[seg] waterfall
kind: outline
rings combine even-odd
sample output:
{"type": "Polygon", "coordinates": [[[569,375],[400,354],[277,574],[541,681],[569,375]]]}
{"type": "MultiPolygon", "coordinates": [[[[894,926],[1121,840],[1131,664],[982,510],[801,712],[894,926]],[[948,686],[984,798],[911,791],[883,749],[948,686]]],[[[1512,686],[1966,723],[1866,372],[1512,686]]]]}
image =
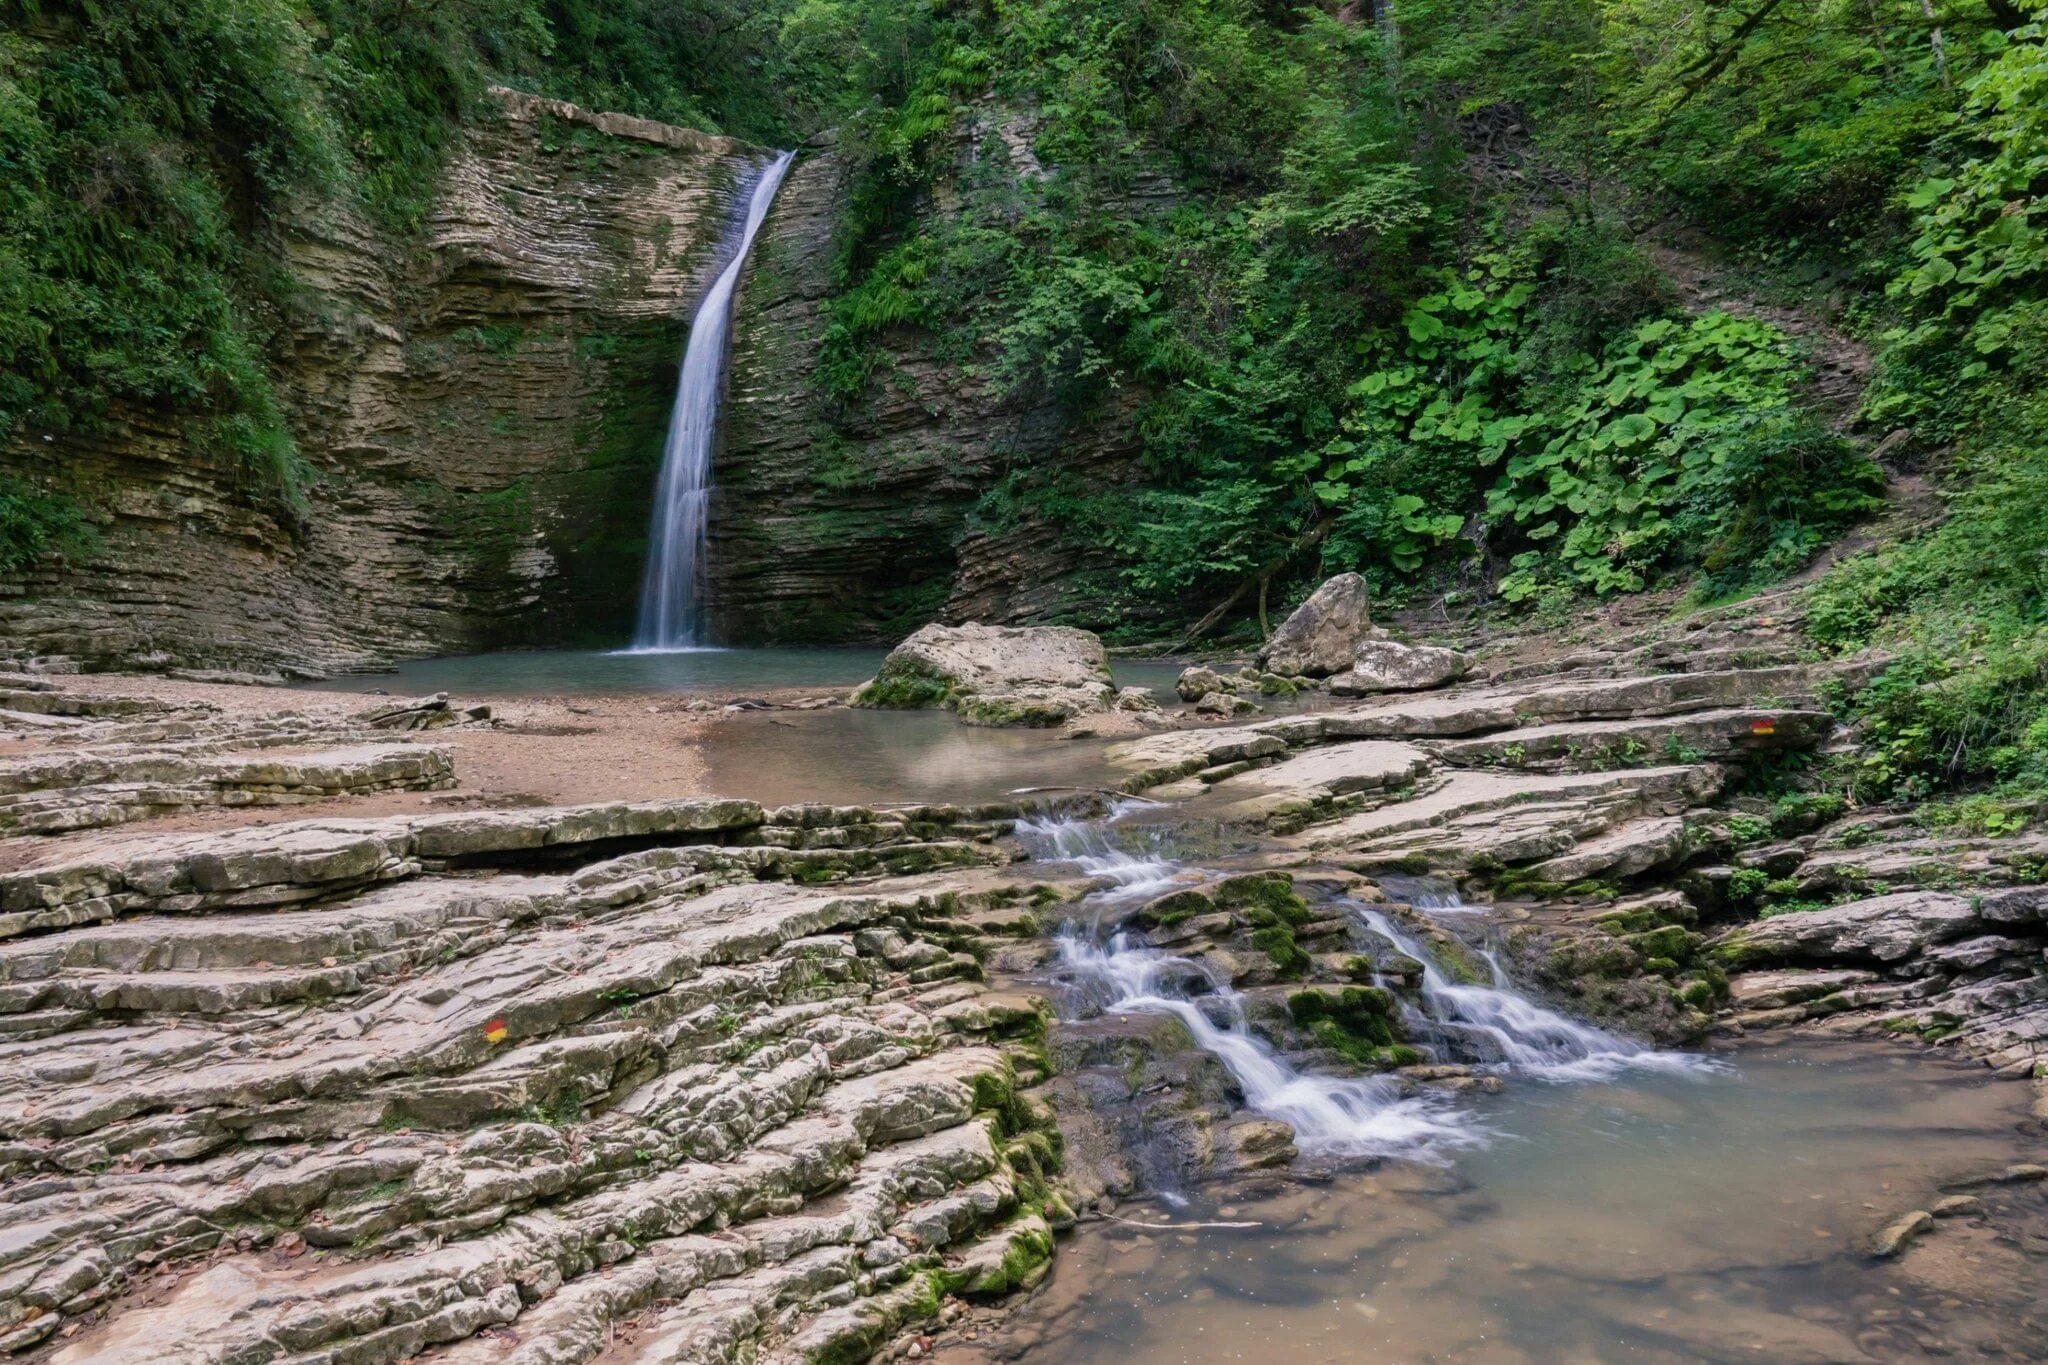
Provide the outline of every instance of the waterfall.
{"type": "MultiPolygon", "coordinates": [[[[1174,888],[1215,878],[1155,853],[1132,853],[1120,846],[1112,827],[1119,810],[1107,822],[1019,821],[1017,833],[1035,857],[1071,863],[1105,883],[1081,903],[1093,912],[1090,924],[1071,918],[1056,937],[1063,974],[1089,1007],[1110,1013],[1170,1014],[1184,1024],[1196,1045],[1219,1060],[1237,1083],[1249,1109],[1290,1123],[1302,1151],[1347,1156],[1392,1156],[1441,1162],[1451,1150],[1485,1140],[1486,1132],[1471,1114],[1434,1095],[1408,1095],[1390,1078],[1323,1075],[1300,1071],[1249,1027],[1241,994],[1195,960],[1138,944],[1114,924],[1123,913],[1174,888]]],[[[1449,981],[1422,944],[1378,910],[1347,899],[1340,903],[1360,926],[1423,965],[1420,1007],[1409,1010],[1411,1026],[1491,1069],[1553,1081],[1600,1080],[1632,1067],[1678,1070],[1711,1069],[1703,1058],[1655,1050],[1569,1018],[1515,991],[1493,954],[1481,952],[1492,981],[1484,986],[1449,981]]],[[[1448,883],[1423,886],[1448,914],[1467,910],[1448,883]]]]}
{"type": "Polygon", "coordinates": [[[1490,984],[1463,984],[1450,981],[1421,943],[1380,911],[1348,899],[1341,904],[1371,931],[1423,966],[1421,993],[1424,1008],[1417,1022],[1424,1029],[1462,1042],[1483,1061],[1538,1078],[1561,1081],[1606,1079],[1629,1067],[1692,1071],[1708,1064],[1698,1057],[1649,1049],[1632,1040],[1580,1023],[1515,991],[1492,951],[1474,951],[1487,968],[1490,984]]]}
{"type": "Polygon", "coordinates": [[[649,546],[633,648],[637,651],[673,651],[703,645],[701,616],[708,502],[711,489],[711,464],[734,294],[751,245],[795,154],[783,151],[765,167],[752,188],[736,250],[701,301],[691,323],[671,415],[650,524],[649,546]]]}
{"type": "Polygon", "coordinates": [[[1134,855],[1117,847],[1106,825],[1056,820],[1019,822],[1018,833],[1045,858],[1072,863],[1108,884],[1087,899],[1096,913],[1092,928],[1069,921],[1056,938],[1065,974],[1095,1006],[1108,1012],[1167,1014],[1180,1019],[1198,1047],[1216,1057],[1236,1081],[1249,1108],[1292,1125],[1301,1151],[1342,1156],[1397,1156],[1441,1161],[1448,1150],[1480,1140],[1482,1131],[1437,1096],[1403,1097],[1400,1084],[1386,1078],[1323,1076],[1299,1071],[1249,1028],[1240,994],[1192,960],[1133,944],[1126,935],[1112,931],[1103,939],[1103,918],[1204,877],[1158,855],[1134,855]],[[1218,1024],[1202,1006],[1209,1002],[1225,1018],[1218,1024]],[[1202,1001],[1193,998],[1188,986],[1198,986],[1202,1001]]]}

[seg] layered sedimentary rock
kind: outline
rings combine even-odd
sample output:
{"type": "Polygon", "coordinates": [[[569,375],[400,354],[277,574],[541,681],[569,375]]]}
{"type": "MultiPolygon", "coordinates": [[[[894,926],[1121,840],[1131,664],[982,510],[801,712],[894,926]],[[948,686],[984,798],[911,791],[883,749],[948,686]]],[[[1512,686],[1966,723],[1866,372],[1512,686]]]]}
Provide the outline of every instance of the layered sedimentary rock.
{"type": "MultiPolygon", "coordinates": [[[[709,567],[713,616],[719,637],[739,641],[893,640],[932,618],[1014,624],[1061,620],[1083,579],[1108,565],[1102,549],[1067,542],[1029,508],[978,516],[982,502],[1020,460],[1056,458],[1064,476],[1097,490],[1136,479],[1135,394],[1117,390],[1083,413],[1067,412],[1049,399],[998,396],[972,356],[943,353],[936,339],[910,326],[892,328],[872,343],[873,372],[856,397],[835,397],[821,371],[827,301],[844,287],[839,265],[850,171],[846,159],[828,149],[795,166],[756,245],[735,323],[731,381],[717,456],[709,567]]],[[[962,185],[996,183],[1027,196],[1041,172],[1030,154],[1031,121],[991,105],[964,121],[953,174],[932,196],[934,213],[964,213],[962,185]]],[[[1140,174],[1123,207],[1138,215],[1171,201],[1172,187],[1160,177],[1140,174]]]]}
{"type": "Polygon", "coordinates": [[[870,893],[781,885],[802,863],[805,882],[945,861],[924,830],[973,866],[990,831],[948,812],[782,811],[729,802],[371,822],[134,843],[101,859],[8,875],[0,901],[55,912],[100,907],[53,933],[17,917],[0,958],[10,1083],[0,1089],[9,1238],[0,1258],[0,1350],[75,1335],[62,1359],[186,1361],[333,1352],[361,1361],[401,1360],[431,1345],[473,1338],[477,1359],[590,1360],[629,1317],[671,1358],[858,1357],[950,1294],[999,1295],[1030,1281],[1051,1252],[1037,1129],[1050,1121],[1015,1089],[1042,1023],[1037,1004],[984,998],[959,912],[980,907],[971,881],[925,878],[870,893]],[[184,1268],[139,1301],[114,1304],[162,1265],[184,1268]],[[459,878],[433,872],[467,861],[495,869],[459,878]]]}
{"type": "Polygon", "coordinates": [[[336,203],[303,204],[257,245],[291,278],[295,304],[276,319],[275,381],[311,476],[301,514],[249,489],[231,461],[201,449],[176,417],[122,410],[107,431],[0,451],[0,466],[73,494],[96,520],[100,547],[71,566],[47,565],[0,586],[0,652],[84,663],[263,669],[342,666],[403,655],[625,636],[633,606],[647,509],[687,321],[729,222],[735,182],[763,153],[730,140],[501,91],[496,112],[469,125],[447,168],[439,199],[416,240],[389,232],[336,203]]]}

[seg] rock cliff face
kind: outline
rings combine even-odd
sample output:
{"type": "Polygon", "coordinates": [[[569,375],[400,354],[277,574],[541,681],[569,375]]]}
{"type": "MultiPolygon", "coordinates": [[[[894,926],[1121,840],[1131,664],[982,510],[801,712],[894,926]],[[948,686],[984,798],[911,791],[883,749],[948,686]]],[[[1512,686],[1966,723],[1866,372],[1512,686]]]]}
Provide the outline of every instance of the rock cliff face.
{"type": "MultiPolygon", "coordinates": [[[[843,404],[825,396],[816,375],[850,173],[847,158],[828,149],[797,164],[755,246],[736,319],[730,388],[721,428],[711,526],[712,609],[718,634],[736,642],[828,640],[892,642],[930,619],[1016,624],[1068,621],[1077,585],[1108,566],[1101,554],[1063,544],[1051,528],[1028,517],[1000,524],[976,514],[978,505],[1020,459],[1056,453],[1067,476],[1093,485],[1135,478],[1134,394],[1113,394],[1104,408],[1072,415],[1049,403],[1002,402],[975,373],[975,364],[935,356],[923,333],[904,327],[882,339],[885,363],[860,400],[843,404]]],[[[1027,128],[992,108],[964,129],[955,181],[1034,178],[1027,128]]],[[[925,211],[940,215],[960,210],[952,190],[942,185],[925,211]]],[[[1146,178],[1133,197],[1165,200],[1171,185],[1146,178]]]]}
{"type": "Polygon", "coordinates": [[[262,246],[293,278],[296,300],[278,326],[277,385],[314,478],[299,523],[239,491],[236,469],[190,444],[175,417],[128,411],[100,436],[0,451],[0,467],[58,479],[99,519],[100,547],[82,563],[49,567],[0,587],[0,654],[109,665],[257,668],[346,667],[399,656],[626,637],[635,604],[646,513],[689,314],[720,254],[734,199],[762,150],[687,130],[500,91],[500,115],[475,124],[449,166],[440,202],[419,240],[401,244],[335,204],[307,205],[262,246]]]}

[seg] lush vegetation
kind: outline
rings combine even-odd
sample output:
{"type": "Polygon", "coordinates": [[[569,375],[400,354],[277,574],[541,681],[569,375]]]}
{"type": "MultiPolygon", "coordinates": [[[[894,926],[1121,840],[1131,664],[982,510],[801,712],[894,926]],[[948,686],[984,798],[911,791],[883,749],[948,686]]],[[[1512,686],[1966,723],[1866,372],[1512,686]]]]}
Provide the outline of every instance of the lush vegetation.
{"type": "Polygon", "coordinates": [[[2048,73],[2039,14],[2007,0],[1766,0],[1706,7],[1666,0],[1405,0],[1374,24],[1372,7],[1228,0],[1001,0],[979,7],[923,6],[922,57],[854,121],[865,167],[827,346],[826,396],[855,412],[907,340],[978,372],[1011,401],[1049,406],[1078,426],[1135,406],[1145,486],[1103,491],[1053,460],[1019,461],[981,510],[996,527],[1030,516],[1122,553],[1091,614],[1141,637],[1173,633],[1210,602],[1242,616],[1339,568],[1364,568],[1384,593],[1432,591],[1559,611],[1574,597],[1678,583],[1719,599],[1783,578],[1878,500],[1883,480],[1858,450],[1886,432],[1898,469],[1926,474],[1951,502],[1943,527],[1847,565],[1816,592],[1813,631],[1826,648],[1891,647],[1901,663],[1856,709],[1879,754],[1843,782],[1859,796],[1917,795],[1957,782],[2031,791],[2048,779],[2048,561],[2043,263],[2040,193],[2048,165],[2048,73]],[[1880,366],[1860,413],[1813,410],[1804,387],[1807,342],[1762,320],[1804,308],[1869,342],[1880,366]],[[1671,247],[1768,308],[1697,314],[1681,306],[1655,253],[1671,247]]]}
{"type": "MultiPolygon", "coordinates": [[[[817,41],[783,58],[782,33],[807,7],[722,0],[302,0],[0,0],[0,443],[101,429],[127,406],[182,418],[189,447],[289,517],[301,509],[304,472],[265,362],[276,317],[292,304],[292,282],[260,246],[262,224],[296,195],[349,199],[397,235],[420,222],[456,132],[493,80],[766,140],[790,137],[794,122],[836,115],[845,73],[807,95],[795,63],[825,60],[817,41]]],[[[7,527],[49,524],[48,498],[87,496],[49,468],[37,489],[7,496],[7,527]]],[[[0,556],[11,561],[64,538],[9,529],[0,556]]]]}
{"type": "Polygon", "coordinates": [[[851,409],[873,390],[907,328],[1015,401],[1051,405],[1083,425],[1125,394],[1139,394],[1136,438],[1151,476],[1142,492],[1093,490],[1057,462],[1022,462],[983,505],[994,526],[1030,515],[1122,552],[1123,572],[1102,586],[1096,620],[1121,614],[1151,635],[1204,601],[1242,606],[1356,566],[1396,593],[1420,582],[1542,606],[1679,579],[1721,596],[1784,576],[1874,501],[1876,474],[1826,418],[1802,406],[1802,345],[1757,317],[1686,315],[1645,248],[1645,224],[1691,232],[1770,292],[1824,284],[1853,297],[1852,317],[1874,329],[1915,227],[1905,194],[1924,172],[1978,70],[2026,38],[2016,11],[1928,17],[1914,0],[1698,9],[1668,0],[1406,3],[1377,25],[1366,7],[1223,0],[1036,0],[971,7],[923,6],[922,59],[875,91],[852,131],[866,161],[827,345],[826,392],[851,409]],[[930,210],[940,180],[950,209],[930,210]]]}
{"type": "MultiPolygon", "coordinates": [[[[1845,565],[1815,592],[1813,632],[1827,649],[1891,648],[1901,661],[1858,710],[1879,755],[1847,780],[1860,796],[1917,794],[1960,783],[2014,793],[2048,783],[2048,531],[2044,531],[2048,250],[2039,203],[2048,165],[2048,56],[2033,0],[1399,0],[612,0],[0,0],[0,439],[31,451],[40,436],[93,429],[135,404],[182,417],[190,444],[286,513],[304,475],[263,358],[292,286],[257,243],[264,219],[299,194],[347,198],[396,235],[418,223],[455,133],[492,81],[779,143],[830,126],[857,164],[819,376],[821,412],[852,424],[907,345],[966,368],[1000,399],[1073,425],[1125,425],[1145,477],[1106,491],[1055,458],[1018,458],[977,514],[993,528],[1030,518],[1115,555],[1091,596],[1090,622],[1150,638],[1263,613],[1330,571],[1361,567],[1384,594],[1430,593],[1560,613],[1578,596],[1675,585],[1718,599],[1782,578],[1873,505],[1882,483],[1860,449],[1876,437],[1949,499],[1940,528],[1845,565]],[[1822,304],[1880,357],[1860,415],[1811,407],[1808,341],[1764,321],[1822,304]],[[1676,247],[1745,296],[1794,311],[1688,309],[1658,254],[1676,247]]],[[[81,544],[82,523],[60,469],[0,486],[0,563],[16,567],[81,544]]]]}

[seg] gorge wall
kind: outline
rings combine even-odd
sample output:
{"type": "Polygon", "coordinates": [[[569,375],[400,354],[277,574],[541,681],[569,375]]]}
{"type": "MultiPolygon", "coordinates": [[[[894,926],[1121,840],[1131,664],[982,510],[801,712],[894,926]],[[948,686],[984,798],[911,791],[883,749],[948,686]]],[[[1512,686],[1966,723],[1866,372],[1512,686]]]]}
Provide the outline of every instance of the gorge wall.
{"type": "Polygon", "coordinates": [[[544,643],[622,641],[630,631],[650,495],[690,309],[705,284],[731,216],[735,182],[763,151],[729,139],[500,90],[495,115],[472,123],[449,164],[439,202],[418,241],[403,244],[335,203],[305,204],[258,245],[294,282],[272,364],[311,476],[307,506],[296,514],[246,493],[232,465],[193,446],[176,418],[123,411],[93,438],[38,438],[0,453],[0,467],[72,494],[95,521],[97,546],[66,564],[46,563],[0,586],[0,656],[90,667],[125,666],[287,670],[348,668],[398,657],[544,643]]]}
{"type": "MultiPolygon", "coordinates": [[[[828,396],[818,374],[852,170],[847,157],[827,147],[794,167],[754,248],[737,309],[730,383],[722,418],[710,531],[711,610],[718,637],[738,642],[892,641],[930,620],[1018,623],[1071,620],[1089,580],[1111,571],[1107,547],[1074,545],[1029,512],[1000,519],[982,515],[983,499],[1018,462],[1057,463],[1068,476],[1099,486],[1136,480],[1135,393],[1121,390],[1083,415],[1048,402],[1002,398],[992,390],[974,362],[937,354],[933,339],[915,327],[900,327],[880,337],[880,370],[857,401],[828,396]]],[[[922,211],[937,216],[967,212],[953,186],[968,180],[1004,182],[1028,194],[1038,174],[1026,121],[990,102],[961,119],[951,179],[939,185],[922,211]]],[[[1143,178],[1132,195],[1165,201],[1171,185],[1143,178]]]]}

